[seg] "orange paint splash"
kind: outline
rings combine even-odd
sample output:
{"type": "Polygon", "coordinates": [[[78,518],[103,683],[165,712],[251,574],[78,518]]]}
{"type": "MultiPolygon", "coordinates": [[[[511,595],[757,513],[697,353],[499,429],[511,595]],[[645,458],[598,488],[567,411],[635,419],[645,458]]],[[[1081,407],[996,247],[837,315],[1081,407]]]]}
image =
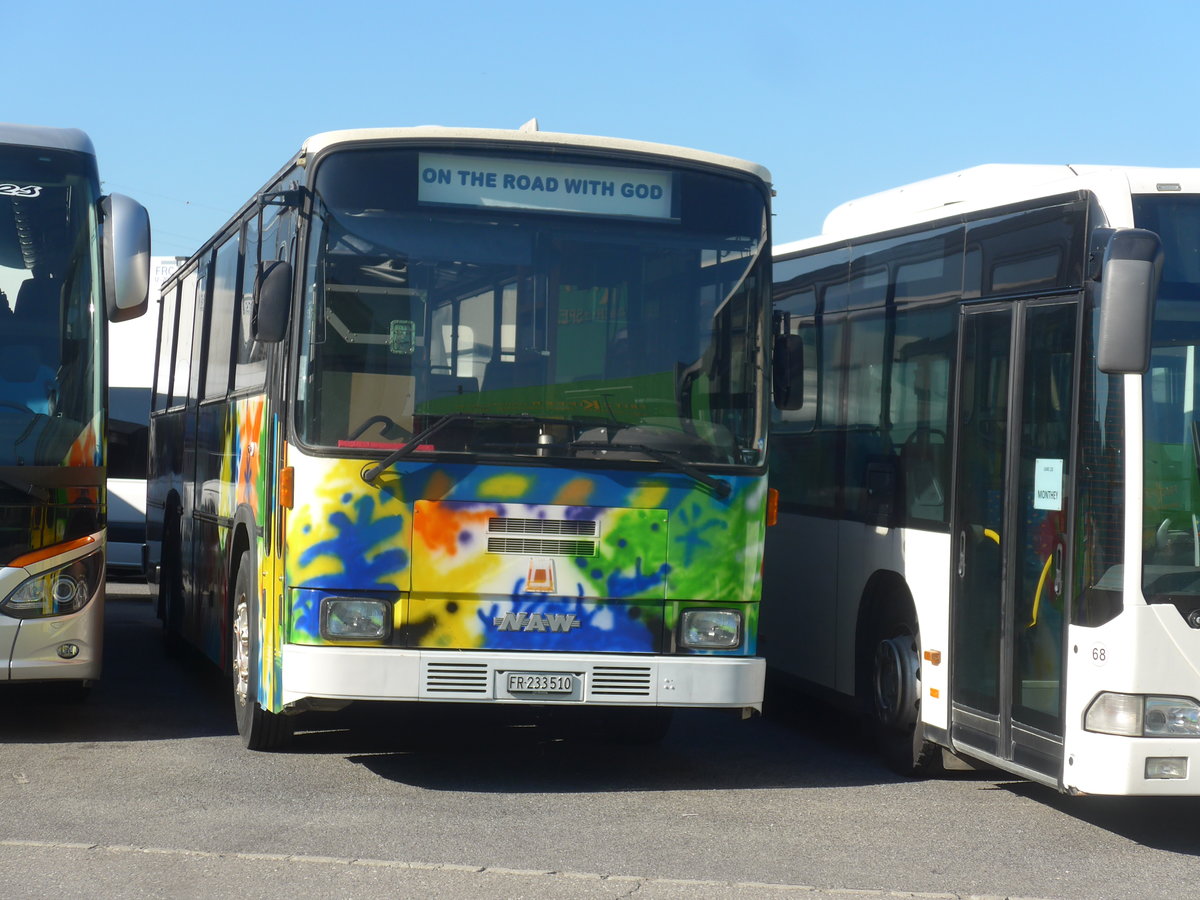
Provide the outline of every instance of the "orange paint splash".
{"type": "Polygon", "coordinates": [[[465,530],[475,530],[482,531],[488,519],[493,518],[496,514],[490,510],[455,511],[437,503],[421,501],[417,505],[416,515],[414,517],[414,540],[422,543],[431,551],[436,551],[451,556],[457,555],[459,548],[459,535],[465,530]]]}

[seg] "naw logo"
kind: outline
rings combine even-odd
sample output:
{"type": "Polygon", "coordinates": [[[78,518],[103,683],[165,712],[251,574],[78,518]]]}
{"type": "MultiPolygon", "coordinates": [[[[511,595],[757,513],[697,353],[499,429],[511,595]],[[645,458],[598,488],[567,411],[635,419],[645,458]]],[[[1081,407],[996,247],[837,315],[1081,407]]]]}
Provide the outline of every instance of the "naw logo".
{"type": "Polygon", "coordinates": [[[550,632],[565,633],[582,625],[574,614],[517,613],[509,612],[492,620],[498,631],[525,632],[550,632]]]}

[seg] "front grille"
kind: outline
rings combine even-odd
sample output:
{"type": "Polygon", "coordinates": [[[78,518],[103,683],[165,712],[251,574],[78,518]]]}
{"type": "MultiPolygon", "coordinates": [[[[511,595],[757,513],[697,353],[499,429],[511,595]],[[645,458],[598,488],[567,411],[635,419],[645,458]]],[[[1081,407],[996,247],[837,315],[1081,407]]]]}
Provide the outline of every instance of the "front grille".
{"type": "Polygon", "coordinates": [[[586,557],[595,556],[597,542],[584,540],[566,540],[488,537],[488,553],[501,554],[511,554],[531,556],[553,556],[586,557]]]}
{"type": "Polygon", "coordinates": [[[590,693],[594,696],[635,696],[648,697],[651,693],[651,669],[647,667],[619,666],[595,666],[591,674],[590,693]]]}
{"type": "Polygon", "coordinates": [[[483,663],[428,662],[425,669],[425,689],[426,693],[443,694],[488,694],[490,685],[488,665],[483,663]]]}
{"type": "Polygon", "coordinates": [[[593,536],[597,535],[597,522],[593,520],[558,520],[530,518],[494,517],[488,520],[488,532],[494,534],[500,533],[509,534],[570,535],[582,535],[593,536]]]}

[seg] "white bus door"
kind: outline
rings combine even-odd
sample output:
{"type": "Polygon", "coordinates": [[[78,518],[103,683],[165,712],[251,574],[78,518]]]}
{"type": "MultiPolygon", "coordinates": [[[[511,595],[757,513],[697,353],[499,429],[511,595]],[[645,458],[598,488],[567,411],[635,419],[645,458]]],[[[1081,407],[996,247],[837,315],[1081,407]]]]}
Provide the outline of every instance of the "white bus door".
{"type": "Polygon", "coordinates": [[[956,750],[1004,761],[1043,781],[1057,782],[1061,776],[1064,612],[1070,554],[1067,540],[1069,515],[1078,331],[1078,300],[1024,300],[963,308],[957,404],[952,580],[951,741],[956,750]]]}

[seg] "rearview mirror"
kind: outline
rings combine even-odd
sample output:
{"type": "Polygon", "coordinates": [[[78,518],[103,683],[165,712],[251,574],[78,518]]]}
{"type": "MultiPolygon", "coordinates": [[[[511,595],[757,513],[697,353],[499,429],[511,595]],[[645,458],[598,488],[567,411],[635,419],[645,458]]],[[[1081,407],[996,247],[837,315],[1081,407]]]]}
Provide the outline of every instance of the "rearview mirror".
{"type": "Polygon", "coordinates": [[[255,340],[265,343],[277,343],[283,340],[287,333],[289,319],[293,272],[290,263],[280,260],[260,261],[254,289],[255,310],[252,328],[255,340]]]}
{"type": "Polygon", "coordinates": [[[1122,229],[1113,232],[1104,255],[1099,302],[1099,330],[1097,346],[1097,364],[1100,371],[1109,374],[1131,374],[1144,373],[1149,365],[1152,320],[1163,263],[1163,252],[1160,238],[1153,232],[1141,229],[1122,229]]]}
{"type": "Polygon", "coordinates": [[[114,323],[137,318],[145,313],[148,303],[150,248],[150,230],[148,213],[139,203],[122,194],[111,194],[100,199],[102,258],[106,312],[108,319],[114,323]]]}
{"type": "Polygon", "coordinates": [[[802,336],[794,334],[775,335],[773,344],[772,365],[773,397],[775,406],[782,410],[794,410],[802,408],[804,400],[804,345],[802,336]]]}

